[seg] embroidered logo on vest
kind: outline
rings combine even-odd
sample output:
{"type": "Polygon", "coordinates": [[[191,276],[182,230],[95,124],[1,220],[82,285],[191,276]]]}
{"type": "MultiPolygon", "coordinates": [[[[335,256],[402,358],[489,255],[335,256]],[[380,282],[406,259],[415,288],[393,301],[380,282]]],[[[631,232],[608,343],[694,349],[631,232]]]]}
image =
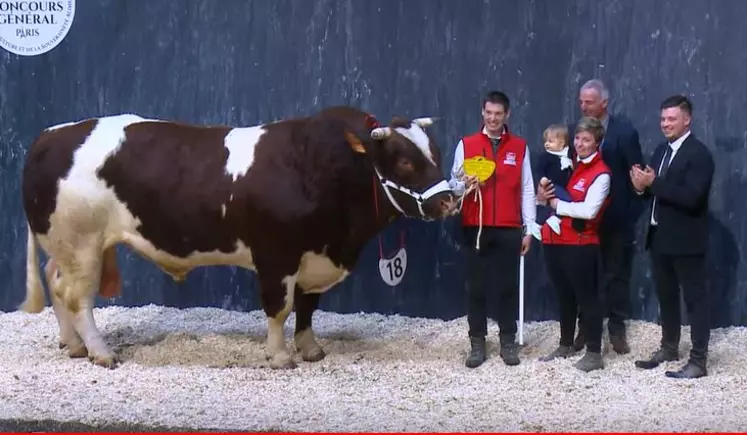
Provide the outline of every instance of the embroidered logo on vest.
{"type": "Polygon", "coordinates": [[[513,152],[507,152],[505,158],[503,162],[504,165],[509,165],[516,166],[516,154],[513,152]]]}
{"type": "Polygon", "coordinates": [[[574,184],[573,189],[578,191],[581,192],[585,192],[586,190],[586,180],[585,178],[581,178],[574,184]]]}

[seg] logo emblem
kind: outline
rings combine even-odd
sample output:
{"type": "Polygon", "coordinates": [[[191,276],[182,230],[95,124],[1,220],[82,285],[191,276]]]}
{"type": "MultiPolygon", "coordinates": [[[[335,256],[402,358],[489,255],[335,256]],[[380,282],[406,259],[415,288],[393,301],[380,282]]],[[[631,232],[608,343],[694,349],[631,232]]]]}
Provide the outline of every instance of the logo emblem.
{"type": "Polygon", "coordinates": [[[65,38],[73,23],[75,12],[75,0],[0,0],[0,47],[12,53],[23,56],[35,56],[51,51],[65,38]]]}
{"type": "Polygon", "coordinates": [[[581,178],[574,184],[573,189],[581,192],[585,192],[586,188],[586,180],[585,178],[581,178]]]}
{"type": "Polygon", "coordinates": [[[505,158],[503,162],[504,165],[509,165],[516,166],[516,154],[513,152],[507,152],[505,158]]]}

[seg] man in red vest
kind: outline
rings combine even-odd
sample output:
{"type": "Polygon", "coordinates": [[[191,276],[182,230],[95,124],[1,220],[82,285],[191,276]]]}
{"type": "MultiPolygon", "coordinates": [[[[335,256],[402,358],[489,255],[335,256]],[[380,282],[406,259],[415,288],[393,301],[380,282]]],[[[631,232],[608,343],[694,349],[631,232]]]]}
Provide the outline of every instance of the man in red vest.
{"type": "Polygon", "coordinates": [[[506,365],[516,365],[520,363],[515,335],[517,331],[519,258],[528,252],[532,238],[529,232],[535,225],[536,209],[535,194],[528,148],[524,139],[509,132],[506,122],[509,118],[510,102],[505,93],[492,90],[483,100],[482,108],[483,126],[479,131],[463,138],[456,147],[450,185],[458,196],[472,189],[479,190],[482,206],[476,192],[470,192],[463,198],[462,223],[468,255],[467,262],[468,317],[471,351],[465,362],[466,366],[472,368],[477,367],[485,361],[487,328],[486,295],[488,291],[497,293],[499,334],[501,347],[500,355],[506,365]],[[463,168],[464,160],[476,156],[482,156],[495,162],[495,170],[491,177],[478,186],[475,177],[465,176],[463,168]]]}

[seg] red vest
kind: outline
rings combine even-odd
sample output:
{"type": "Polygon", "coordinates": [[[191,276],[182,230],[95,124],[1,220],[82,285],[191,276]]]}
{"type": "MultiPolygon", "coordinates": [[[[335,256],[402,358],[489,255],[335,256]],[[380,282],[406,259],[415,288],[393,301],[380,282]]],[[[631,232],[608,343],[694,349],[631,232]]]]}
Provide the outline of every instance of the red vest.
{"type": "MultiPolygon", "coordinates": [[[[570,217],[557,215],[561,220],[560,229],[561,235],[556,234],[545,222],[542,228],[542,243],[558,245],[578,245],[599,244],[598,228],[604,212],[608,205],[610,198],[609,194],[605,199],[600,210],[592,220],[578,220],[583,224],[581,229],[575,229],[573,223],[574,219],[570,217]]],[[[597,153],[589,163],[576,162],[576,166],[566,187],[572,202],[584,202],[588,189],[599,175],[605,174],[609,175],[611,171],[601,158],[601,153],[597,153]]]]}
{"type": "MultiPolygon", "coordinates": [[[[481,131],[463,138],[464,158],[466,159],[477,156],[483,156],[496,162],[496,168],[494,173],[481,188],[483,207],[482,223],[483,227],[522,227],[521,207],[522,199],[522,167],[526,150],[526,141],[518,136],[511,135],[506,126],[497,150],[497,154],[493,156],[493,148],[489,138],[481,131]]],[[[467,226],[479,226],[479,202],[474,200],[474,192],[464,198],[462,212],[462,225],[467,226]]]]}

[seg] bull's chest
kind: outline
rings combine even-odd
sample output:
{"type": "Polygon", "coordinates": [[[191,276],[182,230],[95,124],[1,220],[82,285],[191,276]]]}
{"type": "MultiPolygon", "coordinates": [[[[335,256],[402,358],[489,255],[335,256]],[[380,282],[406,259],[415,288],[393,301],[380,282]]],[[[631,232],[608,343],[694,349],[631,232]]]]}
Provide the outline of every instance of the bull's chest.
{"type": "Polygon", "coordinates": [[[337,265],[324,253],[306,252],[301,258],[298,272],[297,285],[306,293],[321,293],[325,292],[335,285],[344,280],[349,274],[349,270],[337,265]]]}

